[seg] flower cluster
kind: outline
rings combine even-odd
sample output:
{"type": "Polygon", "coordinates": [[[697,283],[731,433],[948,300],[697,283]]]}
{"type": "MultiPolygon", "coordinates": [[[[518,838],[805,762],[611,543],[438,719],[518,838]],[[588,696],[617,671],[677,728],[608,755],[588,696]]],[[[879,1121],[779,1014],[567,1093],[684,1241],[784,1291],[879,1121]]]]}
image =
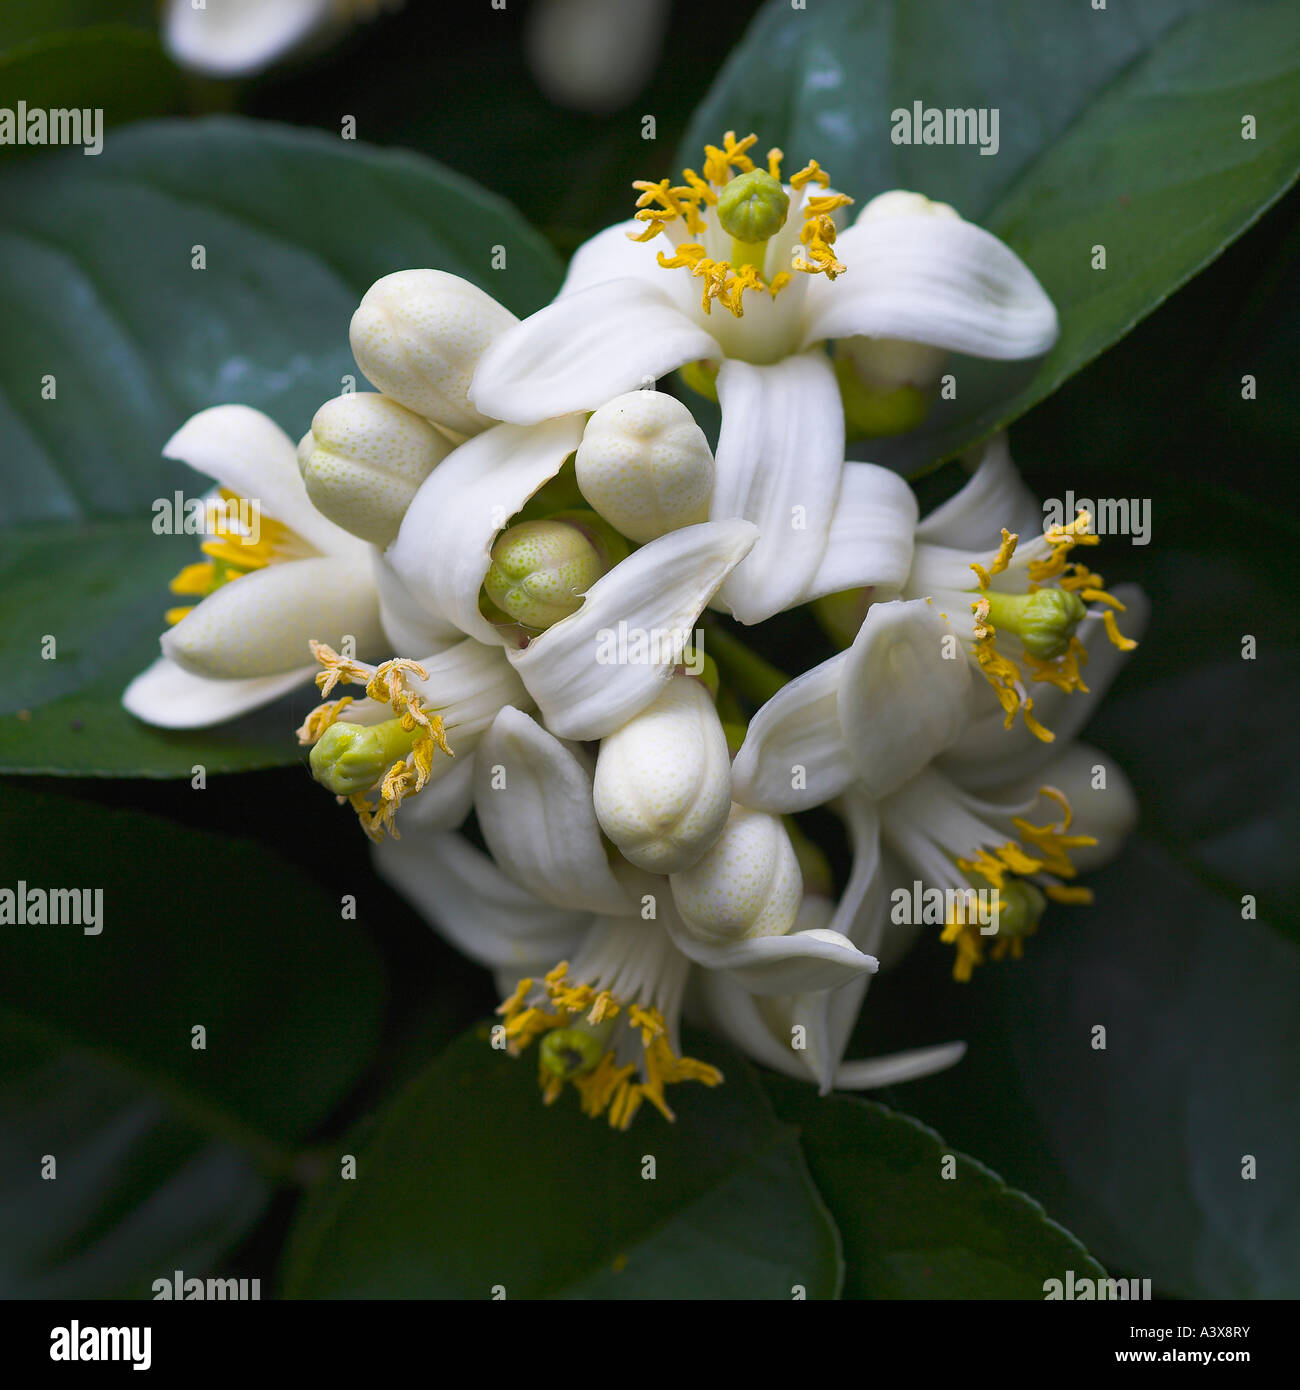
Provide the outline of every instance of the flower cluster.
{"type": "Polygon", "coordinates": [[[160,659],[125,692],[128,709],[167,728],[209,725],[268,702],[314,675],[322,700],[297,730],[316,780],[355,809],[381,872],[465,953],[495,971],[503,999],[493,1041],[535,1057],[545,1100],[574,1089],[584,1112],[624,1129],[645,1103],[671,1120],[670,1086],[723,1080],[716,1068],[683,1055],[678,1026],[687,1012],[762,1062],[822,1087],[866,1088],[922,1076],[958,1060],[959,1041],[861,1061],[844,1056],[872,976],[898,961],[928,922],[953,949],[955,979],[1022,951],[1047,910],[1087,899],[1077,875],[1114,854],[1136,811],[1121,771],[1073,738],[1114,675],[1144,615],[1141,595],[1111,590],[1080,556],[1097,541],[1087,514],[1048,528],[998,437],[966,459],[968,482],[924,520],[909,485],[889,469],[845,459],[848,436],[909,430],[926,415],[950,352],[1007,360],[1045,352],[1057,334],[1055,310],[1027,268],[997,239],[916,193],[882,194],[856,216],[814,160],[783,179],[781,150],[758,165],[731,132],[679,181],[639,182],[634,216],[579,248],[557,300],[522,323],[477,287],[437,270],[398,271],[371,287],[351,320],[351,349],[373,390],[324,403],[299,446],[251,409],[219,405],[186,423],[165,451],[216,480],[224,500],[265,508],[256,545],[232,523],[172,585],[192,606],[171,610],[160,659]],[[741,630],[798,607],[839,651],[791,679],[754,653],[741,630]],[[716,453],[686,405],[653,383],[673,371],[722,406],[716,453]],[[800,816],[823,806],[842,824],[850,867],[839,883],[800,816]]]}

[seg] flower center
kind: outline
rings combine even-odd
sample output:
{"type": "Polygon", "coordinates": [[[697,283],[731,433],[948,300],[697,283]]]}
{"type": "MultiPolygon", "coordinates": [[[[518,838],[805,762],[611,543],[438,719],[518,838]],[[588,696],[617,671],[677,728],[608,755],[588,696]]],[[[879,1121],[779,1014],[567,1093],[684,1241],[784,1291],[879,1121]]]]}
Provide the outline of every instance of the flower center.
{"type": "Polygon", "coordinates": [[[970,605],[974,618],[974,656],[1005,712],[1007,729],[1019,712],[1033,735],[1048,743],[1056,737],[1032,715],[1033,700],[1026,691],[1026,677],[1017,663],[995,645],[997,631],[1008,630],[1020,638],[1031,682],[1046,682],[1065,692],[1088,691],[1080,672],[1088,653],[1074,633],[1087,612],[1085,601],[1105,604],[1103,619],[1108,639],[1121,650],[1131,650],[1138,644],[1119,633],[1113,610],[1124,611],[1124,605],[1104,589],[1104,580],[1084,563],[1067,559],[1074,546],[1099,544],[1100,537],[1089,532],[1090,516],[1083,510],[1072,524],[1050,528],[1037,544],[1047,553],[1028,560],[1026,593],[1018,595],[990,589],[993,576],[1007,571],[1020,538],[1003,528],[1001,545],[989,566],[970,565],[978,581],[978,598],[970,605]]]}
{"type": "Polygon", "coordinates": [[[301,745],[311,745],[310,764],[314,779],[352,805],[367,836],[377,843],[387,831],[396,838],[395,817],[404,799],[421,791],[431,776],[435,749],[452,758],[441,717],[426,710],[421,697],[406,688],[406,677],[428,680],[428,671],[409,659],[397,658],[374,667],[343,657],[323,643],[313,641],[310,649],[323,669],[315,678],[323,698],[338,684],[363,683],[368,699],[392,705],[394,719],[371,725],[340,721],[340,714],[355,701],[348,695],[321,705],[309,715],[296,733],[301,745]],[[379,798],[373,805],[367,797],[375,791],[379,798]]]}
{"type": "MultiPolygon", "coordinates": [[[[259,515],[256,528],[250,527],[250,509],[255,505],[223,487],[217,497],[204,500],[204,531],[211,537],[199,547],[208,560],[187,565],[169,582],[169,591],[180,596],[200,599],[245,574],[264,567],[301,549],[302,544],[290,529],[280,523],[259,515]]],[[[192,611],[193,604],[168,609],[164,618],[173,627],[192,611]]]]}
{"type": "Polygon", "coordinates": [[[583,1113],[594,1118],[605,1114],[611,1127],[625,1131],[647,1099],[669,1122],[675,1118],[663,1094],[666,1086],[692,1080],[712,1087],[722,1082],[722,1074],[713,1066],[672,1052],[663,1015],[658,1009],[626,1001],[608,989],[568,981],[568,962],[560,962],[536,987],[532,978],[521,979],[514,993],[496,1009],[503,1018],[509,1051],[515,1056],[539,1040],[539,1082],[545,1103],[553,1104],[568,1083],[578,1092],[583,1113]]]}
{"type": "Polygon", "coordinates": [[[1091,889],[1059,881],[1078,877],[1069,851],[1098,843],[1095,837],[1068,833],[1074,817],[1067,798],[1057,788],[1042,786],[1039,793],[1058,805],[1061,820],[1040,826],[1018,816],[1011,821],[1021,837],[991,849],[977,847],[969,857],[956,858],[957,866],[978,889],[993,889],[997,895],[996,934],[985,936],[979,916],[964,910],[950,913],[940,940],[956,946],[952,977],[962,983],[970,980],[974,967],[984,962],[986,952],[995,961],[1023,956],[1024,942],[1036,929],[1048,900],[1074,905],[1092,901],[1091,889]]]}
{"type": "Polygon", "coordinates": [[[832,280],[847,269],[832,252],[836,236],[833,213],[853,201],[844,194],[808,194],[810,184],[826,190],[830,179],[815,160],[790,177],[788,188],[779,181],[783,152],[775,148],[768,152],[766,170],[757,169],[747,152],[757,141],[754,133],[737,142],[734,131],[728,131],[722,147],[706,146],[702,177],[691,169],[682,170],[683,183],[636,181],[633,186],[639,191],[635,216],[646,228],[631,239],[647,242],[663,232],[673,244],[674,254],[658,253],[658,263],[667,270],[684,268],[703,281],[702,308],[707,315],[716,301],[738,318],[743,317],[746,291],[764,291],[773,299],[793,280],[793,272],[822,273],[832,280]],[[790,213],[799,216],[797,241],[791,233],[782,234],[790,213]]]}

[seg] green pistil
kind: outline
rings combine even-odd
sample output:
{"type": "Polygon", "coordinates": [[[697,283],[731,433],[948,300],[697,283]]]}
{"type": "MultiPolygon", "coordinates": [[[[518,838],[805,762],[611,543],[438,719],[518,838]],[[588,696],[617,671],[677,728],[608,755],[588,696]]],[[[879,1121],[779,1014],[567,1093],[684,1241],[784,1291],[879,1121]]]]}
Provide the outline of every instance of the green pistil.
{"type": "Polygon", "coordinates": [[[576,1025],[555,1030],[545,1035],[539,1046],[539,1060],[541,1068],[553,1076],[567,1080],[590,1073],[597,1067],[607,1048],[606,1044],[612,1028],[612,1019],[608,1024],[594,1025],[581,1021],[576,1025]]]}
{"type": "Polygon", "coordinates": [[[998,896],[998,935],[1012,939],[1027,936],[1034,931],[1046,907],[1046,897],[1033,883],[1007,875],[998,896]]]}
{"type": "Polygon", "coordinates": [[[1086,613],[1086,606],[1076,593],[1056,588],[1044,588],[1028,594],[1016,595],[989,590],[985,595],[989,604],[988,620],[996,630],[1012,632],[1019,636],[1027,652],[1041,660],[1051,660],[1061,656],[1068,650],[1071,639],[1086,613]]]}
{"type": "Polygon", "coordinates": [[[395,718],[373,726],[342,722],[332,724],[313,747],[309,759],[313,777],[330,791],[342,797],[366,792],[377,784],[394,764],[406,758],[425,731],[418,725],[408,731],[402,727],[402,719],[395,718]]]}
{"type": "Polygon", "coordinates": [[[761,268],[765,244],[785,223],[789,205],[789,198],[779,181],[764,170],[755,169],[731,179],[718,195],[717,214],[720,225],[733,237],[736,246],[758,251],[758,259],[743,256],[739,261],[733,248],[733,265],[753,264],[761,268]]]}

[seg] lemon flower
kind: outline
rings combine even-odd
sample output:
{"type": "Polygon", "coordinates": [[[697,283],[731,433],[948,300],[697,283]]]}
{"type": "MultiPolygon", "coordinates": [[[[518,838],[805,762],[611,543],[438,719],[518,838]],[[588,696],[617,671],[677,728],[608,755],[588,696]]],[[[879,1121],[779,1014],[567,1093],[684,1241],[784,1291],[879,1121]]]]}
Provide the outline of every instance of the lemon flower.
{"type": "Polygon", "coordinates": [[[747,991],[765,994],[827,989],[875,969],[875,961],[833,930],[796,930],[793,911],[774,921],[768,895],[751,891],[757,878],[783,902],[798,885],[798,865],[758,858],[782,832],[776,820],[756,840],[743,832],[705,873],[702,885],[714,908],[712,941],[683,919],[674,883],[606,855],[594,806],[592,772],[581,749],[565,744],[517,708],[500,711],[477,751],[474,805],[491,861],[451,833],[421,832],[377,847],[376,866],[464,951],[493,968],[508,997],[501,1010],[505,1037],[514,1052],[536,1045],[544,1100],[553,1101],[568,1083],[579,1093],[584,1111],[625,1129],[646,1100],[671,1120],[665,1087],[688,1080],[714,1085],[723,1079],[712,1067],[681,1055],[677,1028],[692,971],[725,973],[747,991]]]}
{"type": "Polygon", "coordinates": [[[375,17],[385,8],[396,9],[402,0],[209,0],[198,6],[191,0],[167,0],[163,21],[163,42],[172,58],[183,67],[212,77],[233,78],[253,75],[294,54],[332,43],[355,23],[375,17]]]}
{"type": "Polygon", "coordinates": [[[326,637],[339,646],[349,636],[361,651],[384,650],[371,547],[324,517],[312,506],[300,475],[294,444],[274,422],[249,407],[225,404],[193,416],[164,446],[164,455],[186,463],[220,483],[217,532],[202,543],[203,560],[185,567],[172,582],[172,590],[191,602],[168,611],[170,629],[161,637],[162,656],[127,687],[122,702],[137,718],[164,728],[197,728],[231,719],[269,702],[304,682],[315,669],[307,644],[312,637],[326,637]],[[241,529],[240,519],[252,515],[255,508],[257,534],[241,529]]]}
{"type": "Polygon", "coordinates": [[[526,423],[600,406],[612,397],[688,364],[705,363],[723,412],[711,517],[743,517],[760,526],[760,539],[720,594],[738,620],[754,624],[799,601],[808,592],[826,551],[844,460],[845,416],[837,373],[824,344],[840,339],[914,343],[991,358],[1026,358],[1046,351],[1058,335],[1055,310],[1030,271],[996,237],[956,217],[919,214],[865,215],[842,233],[835,220],[851,199],[830,190],[828,177],[814,160],[781,183],[782,152],[770,150],[765,171],[747,153],[757,139],[728,133],[721,148],[708,146],[702,174],[684,170],[682,184],[642,182],[635,220],[607,229],[577,251],[558,300],[502,335],[481,358],[470,394],[479,410],[504,421],[526,423]]]}

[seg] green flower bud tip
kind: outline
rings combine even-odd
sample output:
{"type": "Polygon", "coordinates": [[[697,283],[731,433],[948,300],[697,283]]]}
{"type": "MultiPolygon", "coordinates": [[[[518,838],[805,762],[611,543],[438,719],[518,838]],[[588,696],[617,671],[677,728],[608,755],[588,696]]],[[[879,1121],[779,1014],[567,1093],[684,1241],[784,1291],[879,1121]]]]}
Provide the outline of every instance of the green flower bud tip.
{"type": "Polygon", "coordinates": [[[309,758],[313,778],[336,795],[348,796],[365,792],[377,784],[392,765],[410,754],[421,729],[405,730],[399,718],[372,726],[343,722],[333,723],[312,748],[309,758]]]}
{"type": "MultiPolygon", "coordinates": [[[[571,615],[580,607],[586,592],[610,567],[609,550],[599,526],[587,524],[588,513],[569,513],[543,520],[527,521],[511,527],[499,536],[491,552],[491,563],[482,587],[488,599],[495,607],[523,626],[541,631],[571,615]]],[[[600,521],[590,513],[591,522],[600,521]]]]}
{"type": "Polygon", "coordinates": [[[1046,907],[1046,897],[1036,885],[1029,881],[1007,876],[998,895],[998,914],[997,919],[999,936],[1012,939],[1029,935],[1036,927],[1046,907]]]}
{"type": "Polygon", "coordinates": [[[779,181],[765,170],[753,169],[730,180],[718,194],[717,213],[720,224],[737,241],[753,245],[764,243],[785,224],[790,200],[779,181]]]}
{"type": "Polygon", "coordinates": [[[596,1068],[605,1050],[603,1043],[590,1033],[577,1028],[561,1028],[546,1034],[540,1043],[539,1059],[542,1069],[554,1076],[566,1080],[589,1073],[596,1068]]]}
{"type": "Polygon", "coordinates": [[[1086,606],[1077,593],[1057,588],[1044,588],[1025,595],[1011,595],[989,590],[985,595],[989,602],[989,620],[995,629],[1013,632],[1019,636],[1027,652],[1039,660],[1052,660],[1061,656],[1068,650],[1070,641],[1086,613],[1086,606]]]}
{"type": "Polygon", "coordinates": [[[934,394],[911,385],[904,385],[882,390],[863,383],[847,357],[839,356],[833,362],[845,414],[846,434],[849,439],[887,437],[906,433],[918,427],[928,415],[934,394]]]}

